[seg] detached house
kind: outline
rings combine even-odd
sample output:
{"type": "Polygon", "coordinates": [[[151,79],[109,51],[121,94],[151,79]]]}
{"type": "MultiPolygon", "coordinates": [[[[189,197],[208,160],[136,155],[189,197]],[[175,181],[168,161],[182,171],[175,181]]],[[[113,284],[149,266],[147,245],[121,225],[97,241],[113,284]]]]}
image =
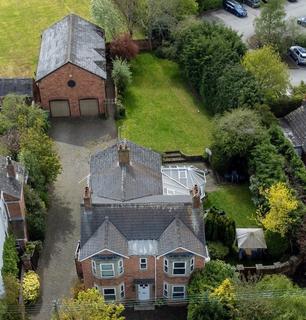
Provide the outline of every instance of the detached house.
{"type": "MultiPolygon", "coordinates": [[[[171,300],[181,300],[186,298],[187,294],[186,290],[190,275],[195,269],[202,268],[209,259],[205,241],[200,188],[195,184],[191,190],[184,193],[184,184],[180,186],[179,194],[168,194],[169,189],[164,188],[163,181],[167,180],[167,186],[172,178],[168,173],[166,180],[162,172],[161,156],[157,153],[128,141],[118,143],[92,156],[90,162],[90,173],[88,185],[85,190],[84,202],[81,206],[81,237],[76,253],[76,266],[78,275],[84,279],[85,288],[95,287],[100,290],[106,300],[128,300],[148,302],[160,298],[171,300]]],[[[188,176],[184,177],[185,181],[189,180],[188,176]]]]}
{"type": "Polygon", "coordinates": [[[50,111],[51,117],[71,117],[105,115],[106,113],[104,102],[105,102],[106,59],[105,56],[105,42],[104,31],[99,27],[74,14],[70,14],[51,26],[43,32],[42,36],[40,52],[36,75],[36,83],[39,89],[40,98],[39,98],[41,106],[46,110],[50,111]]]}

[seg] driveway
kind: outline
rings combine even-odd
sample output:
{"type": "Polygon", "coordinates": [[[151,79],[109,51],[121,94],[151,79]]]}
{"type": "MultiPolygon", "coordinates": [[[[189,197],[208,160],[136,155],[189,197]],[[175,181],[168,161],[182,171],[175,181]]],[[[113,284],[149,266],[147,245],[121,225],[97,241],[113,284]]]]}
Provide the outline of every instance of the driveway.
{"type": "MultiPolygon", "coordinates": [[[[256,17],[260,15],[260,9],[254,9],[246,6],[249,15],[245,18],[239,18],[228,12],[222,9],[208,12],[203,15],[203,19],[219,22],[224,24],[230,27],[237,32],[242,35],[242,38],[246,43],[250,37],[254,34],[254,21],[256,17]]],[[[288,19],[292,18],[296,18],[303,15],[306,15],[306,0],[299,0],[295,3],[291,3],[286,0],[285,6],[287,17],[288,19]]],[[[294,85],[298,85],[301,80],[306,80],[306,67],[295,67],[291,68],[291,64],[290,63],[289,68],[291,84],[294,85]]]]}
{"type": "Polygon", "coordinates": [[[76,120],[70,119],[64,120],[62,119],[52,120],[52,127],[50,134],[55,141],[60,156],[63,169],[54,186],[54,190],[50,192],[51,200],[48,216],[46,237],[38,270],[42,284],[42,299],[35,307],[36,313],[31,314],[33,320],[49,320],[52,306],[52,301],[70,295],[70,290],[74,283],[77,279],[74,262],[74,254],[80,235],[80,202],[82,198],[82,192],[86,182],[85,178],[89,172],[89,156],[96,151],[104,148],[115,142],[117,134],[116,127],[111,114],[108,120],[96,119],[84,119],[76,120]]]}

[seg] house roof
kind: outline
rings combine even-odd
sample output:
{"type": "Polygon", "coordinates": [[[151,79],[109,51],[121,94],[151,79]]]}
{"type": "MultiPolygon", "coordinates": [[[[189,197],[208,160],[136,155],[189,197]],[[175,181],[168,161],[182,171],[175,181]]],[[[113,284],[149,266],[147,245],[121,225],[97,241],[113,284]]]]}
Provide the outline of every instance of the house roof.
{"type": "Polygon", "coordinates": [[[80,67],[106,80],[105,38],[104,37],[104,31],[99,27],[92,23],[87,21],[80,17],[74,14],[70,14],[51,26],[43,32],[42,36],[40,52],[36,75],[36,82],[53,72],[67,63],[71,63],[80,67]]]}
{"type": "MultiPolygon", "coordinates": [[[[141,244],[141,242],[136,244],[129,241],[142,240],[156,240],[159,242],[158,247],[158,254],[164,254],[179,247],[183,247],[191,251],[201,255],[206,256],[203,218],[201,216],[201,211],[192,209],[190,196],[189,203],[132,203],[121,203],[106,205],[97,205],[93,204],[90,212],[86,211],[82,205],[81,222],[80,260],[88,258],[94,251],[98,252],[105,248],[104,244],[101,240],[107,236],[103,226],[106,218],[111,222],[122,236],[128,241],[130,254],[134,250],[140,250],[139,247],[135,249],[135,245],[141,244]],[[98,242],[96,235],[99,234],[99,238],[98,242]],[[87,247],[91,248],[90,252],[87,247]]],[[[118,250],[112,250],[122,255],[126,246],[109,239],[107,242],[112,244],[118,250]]],[[[147,242],[148,250],[152,250],[147,242]]]]}
{"type": "Polygon", "coordinates": [[[261,249],[266,249],[267,247],[264,236],[263,229],[259,228],[236,228],[236,236],[238,244],[238,248],[249,249],[258,249],[263,248],[261,249]]]}
{"type": "Polygon", "coordinates": [[[33,79],[31,78],[0,78],[0,97],[3,97],[11,93],[28,96],[29,97],[33,97],[33,79]]]}
{"type": "Polygon", "coordinates": [[[22,166],[18,163],[14,161],[12,161],[13,166],[14,165],[16,173],[16,178],[14,178],[8,177],[7,172],[7,161],[6,157],[0,156],[0,191],[1,191],[9,195],[19,199],[21,193],[22,187],[24,180],[25,174],[25,170],[23,166],[22,166]]]}
{"type": "Polygon", "coordinates": [[[290,141],[291,139],[291,141],[295,147],[302,147],[303,151],[306,152],[306,106],[302,106],[287,115],[283,118],[281,120],[281,124],[285,134],[290,141]]]}
{"type": "Polygon", "coordinates": [[[90,187],[93,193],[93,197],[98,197],[121,201],[125,201],[155,195],[162,195],[163,191],[162,185],[161,164],[161,156],[157,153],[149,149],[137,145],[129,141],[125,141],[130,151],[130,163],[125,165],[119,165],[118,148],[117,143],[108,148],[93,155],[90,160],[90,187]]]}

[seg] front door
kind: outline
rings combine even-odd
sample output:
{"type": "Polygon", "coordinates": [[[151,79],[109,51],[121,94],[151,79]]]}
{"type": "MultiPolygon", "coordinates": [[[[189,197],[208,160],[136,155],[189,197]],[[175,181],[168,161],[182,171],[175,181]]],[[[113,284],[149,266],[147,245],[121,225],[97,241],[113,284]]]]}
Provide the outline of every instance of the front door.
{"type": "Polygon", "coordinates": [[[151,299],[150,298],[150,288],[149,284],[139,284],[138,287],[138,299],[142,301],[147,300],[151,299]]]}

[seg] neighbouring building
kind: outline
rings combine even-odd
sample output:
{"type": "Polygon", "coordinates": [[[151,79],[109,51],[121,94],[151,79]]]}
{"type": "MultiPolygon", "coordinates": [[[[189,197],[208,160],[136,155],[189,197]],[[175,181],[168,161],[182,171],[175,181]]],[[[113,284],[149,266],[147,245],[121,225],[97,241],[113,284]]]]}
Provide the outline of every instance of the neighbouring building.
{"type": "Polygon", "coordinates": [[[51,117],[72,117],[106,115],[105,101],[106,62],[105,53],[105,40],[104,31],[99,27],[74,14],[70,14],[51,26],[42,33],[41,45],[39,58],[36,75],[36,83],[39,89],[40,99],[40,104],[44,109],[50,111],[51,117]]]}
{"type": "MultiPolygon", "coordinates": [[[[204,227],[200,188],[197,184],[187,191],[183,183],[176,193],[169,194],[169,182],[178,179],[178,167],[171,173],[166,169],[167,177],[163,176],[162,169],[161,156],[157,153],[128,141],[123,141],[93,155],[90,160],[90,174],[84,196],[84,201],[81,205],[81,238],[76,251],[76,266],[78,275],[83,279],[86,288],[95,287],[99,289],[106,300],[127,300],[147,303],[159,299],[182,301],[187,297],[187,286],[190,276],[195,269],[203,268],[209,257],[205,241],[204,227]],[[166,179],[168,188],[163,184],[166,179]]],[[[182,167],[180,179],[184,179],[186,185],[194,173],[186,167],[182,167]],[[192,173],[184,175],[186,170],[192,173]]]]}
{"type": "Polygon", "coordinates": [[[305,105],[303,105],[287,115],[283,118],[282,118],[280,122],[284,133],[286,137],[290,140],[294,147],[297,153],[302,159],[306,166],[306,109],[305,105]]]}
{"type": "Polygon", "coordinates": [[[6,95],[10,94],[21,95],[25,97],[25,101],[29,104],[36,100],[38,97],[37,98],[38,93],[33,79],[31,78],[0,78],[0,106],[3,99],[6,95]]]}
{"type": "Polygon", "coordinates": [[[7,231],[7,224],[6,219],[8,219],[10,228],[15,237],[20,248],[23,248],[28,239],[26,224],[26,211],[25,206],[23,189],[27,179],[25,168],[15,161],[12,161],[10,157],[6,157],[0,156],[0,174],[1,210],[2,219],[4,222],[4,231],[2,231],[2,235],[7,231]]]}
{"type": "Polygon", "coordinates": [[[3,249],[5,240],[8,234],[8,213],[5,204],[5,203],[1,196],[0,201],[0,298],[4,293],[4,287],[2,275],[1,270],[2,270],[3,262],[3,249]]]}

